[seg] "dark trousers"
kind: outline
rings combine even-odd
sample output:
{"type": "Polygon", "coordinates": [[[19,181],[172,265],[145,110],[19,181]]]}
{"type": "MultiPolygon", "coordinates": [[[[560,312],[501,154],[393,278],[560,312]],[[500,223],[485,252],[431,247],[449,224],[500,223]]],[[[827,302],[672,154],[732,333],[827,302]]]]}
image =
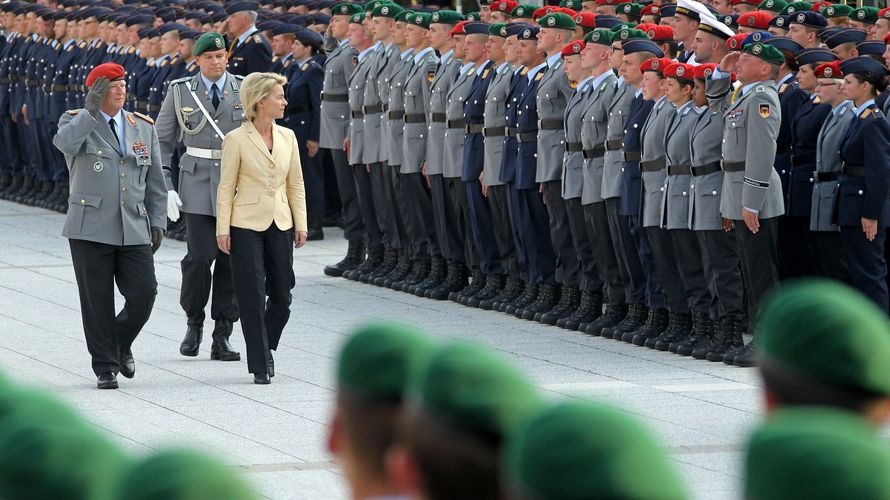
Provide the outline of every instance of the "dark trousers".
{"type": "Polygon", "coordinates": [[[20,142],[18,139],[17,125],[12,121],[9,115],[4,116],[0,116],[0,134],[2,134],[2,142],[4,154],[0,155],[0,172],[7,173],[18,176],[23,174],[22,167],[22,160],[20,150],[20,142]]]}
{"type": "Polygon", "coordinates": [[[614,245],[620,275],[625,287],[626,300],[628,304],[642,304],[646,302],[645,298],[646,282],[639,256],[627,223],[627,218],[619,215],[620,198],[608,198],[605,202],[608,224],[614,245]]]}
{"type": "MultiPolygon", "coordinates": [[[[51,180],[54,182],[67,185],[69,181],[68,171],[64,156],[56,147],[49,147],[47,152],[51,163],[50,164],[51,180]]],[[[44,125],[47,129],[46,136],[50,142],[58,130],[58,119],[54,117],[56,119],[46,119],[44,125]]]]}
{"type": "MultiPolygon", "coordinates": [[[[325,213],[327,218],[333,214],[342,214],[342,208],[340,200],[340,195],[336,172],[331,152],[333,150],[323,149],[319,149],[319,163],[323,174],[324,184],[325,213]]],[[[345,163],[345,154],[343,160],[345,163]]]]}
{"type": "Polygon", "coordinates": [[[321,227],[321,222],[325,214],[325,195],[324,174],[322,170],[321,157],[320,151],[313,157],[309,156],[306,144],[308,138],[298,138],[298,144],[305,191],[306,201],[307,217],[311,224],[317,224],[321,227]]]}
{"type": "Polygon", "coordinates": [[[239,312],[233,289],[230,257],[219,250],[216,240],[216,218],[211,216],[183,213],[188,228],[187,237],[187,253],[181,262],[182,280],[180,303],[187,316],[189,325],[202,325],[205,318],[205,308],[212,291],[211,312],[211,319],[216,320],[224,319],[238,322],[239,312]]]}
{"type": "Polygon", "coordinates": [[[608,303],[613,304],[626,304],[625,288],[619,272],[615,246],[609,230],[608,219],[604,201],[583,205],[588,237],[592,244],[597,267],[602,274],[608,303]]]}
{"type": "Polygon", "coordinates": [[[847,257],[853,287],[869,298],[886,313],[888,308],[887,265],[884,255],[884,249],[886,234],[883,227],[879,227],[873,241],[868,241],[860,226],[841,226],[841,232],[843,249],[847,257]]]}
{"type": "Polygon", "coordinates": [[[522,212],[520,208],[520,192],[513,183],[506,183],[506,197],[508,212],[515,250],[516,252],[520,278],[526,281],[530,281],[528,258],[521,229],[522,221],[522,212]]]}
{"type": "Polygon", "coordinates": [[[721,230],[702,230],[694,232],[698,240],[706,283],[712,294],[716,297],[717,301],[710,311],[711,319],[716,320],[724,318],[744,323],[746,319],[744,289],[740,267],[740,261],[734,235],[721,230]]]}
{"type": "Polygon", "coordinates": [[[465,184],[460,177],[455,177],[451,178],[444,178],[452,204],[455,210],[452,219],[454,221],[455,231],[462,244],[463,252],[467,265],[474,269],[480,269],[479,255],[473,241],[471,216],[468,196],[465,184]]]}
{"type": "Polygon", "coordinates": [[[844,253],[841,232],[810,231],[810,235],[811,247],[813,255],[813,261],[816,274],[838,280],[846,283],[850,283],[850,274],[846,256],[844,253]]]}
{"type": "Polygon", "coordinates": [[[336,149],[329,150],[336,175],[337,184],[340,197],[343,220],[344,238],[349,241],[361,241],[365,236],[365,230],[358,201],[356,185],[352,169],[349,165],[345,151],[336,149]]]}
{"type": "Polygon", "coordinates": [[[556,284],[556,257],[551,240],[549,226],[549,217],[541,194],[537,188],[519,190],[520,228],[522,235],[523,244],[526,250],[529,282],[540,284],[556,284]]]}
{"type": "Polygon", "coordinates": [[[734,221],[736,237],[740,248],[740,257],[743,279],[748,291],[748,310],[749,320],[754,321],[762,300],[765,296],[779,281],[779,261],[777,244],[779,223],[778,218],[760,219],[760,228],[757,234],[752,233],[742,219],[734,221]]]}
{"type": "Polygon", "coordinates": [[[779,259],[779,277],[784,280],[796,277],[807,276],[815,274],[815,269],[809,243],[809,217],[783,215],[778,217],[778,232],[777,239],[779,259]]]}
{"type": "Polygon", "coordinates": [[[400,186],[405,199],[405,206],[408,210],[405,219],[405,230],[412,242],[414,258],[428,258],[432,255],[441,255],[434,223],[430,190],[423,175],[419,173],[412,173],[400,174],[400,186]]]}
{"type": "Polygon", "coordinates": [[[274,223],[268,228],[261,232],[235,227],[231,227],[231,254],[232,274],[235,284],[235,293],[240,307],[242,328],[245,339],[249,372],[256,374],[266,373],[270,352],[276,350],[283,330],[290,316],[291,290],[295,283],[293,268],[294,229],[280,230],[274,223]]]}
{"type": "Polygon", "coordinates": [[[584,217],[584,212],[580,197],[565,200],[566,215],[570,230],[573,244],[579,265],[579,278],[578,285],[580,290],[601,293],[603,286],[603,280],[598,271],[594,255],[594,249],[588,233],[584,217]]]}
{"type": "MultiPolygon", "coordinates": [[[[482,184],[477,180],[463,182],[467,203],[467,211],[471,234],[468,235],[472,240],[478,258],[480,269],[484,274],[503,274],[505,270],[502,260],[502,256],[496,232],[505,228],[495,228],[492,206],[489,201],[492,194],[491,187],[488,192],[489,200],[482,194],[482,184]]],[[[499,220],[497,224],[503,224],[504,220],[499,220]]],[[[509,221],[505,221],[508,225],[505,229],[509,230],[509,221]]]]}
{"type": "Polygon", "coordinates": [[[580,279],[580,264],[574,242],[565,200],[562,197],[562,180],[543,182],[543,197],[548,214],[551,241],[556,257],[556,280],[564,286],[578,287],[580,279]]]}
{"type": "Polygon", "coordinates": [[[695,313],[710,314],[713,305],[716,301],[716,296],[712,295],[707,286],[703,268],[703,257],[700,250],[698,239],[693,231],[688,229],[673,229],[668,231],[672,240],[675,253],[677,266],[689,305],[695,313]]]}
{"type": "Polygon", "coordinates": [[[666,307],[672,312],[679,313],[690,313],[690,306],[688,297],[683,285],[677,260],[678,258],[671,236],[668,230],[655,226],[645,228],[651,248],[651,253],[654,264],[654,270],[663,286],[666,307]]]}
{"type": "Polygon", "coordinates": [[[369,252],[378,252],[383,250],[383,237],[382,230],[378,222],[373,197],[370,172],[364,164],[351,165],[355,185],[360,217],[364,227],[368,245],[369,252]]]}
{"type": "Polygon", "coordinates": [[[445,178],[440,174],[428,175],[429,180],[432,206],[432,212],[436,235],[443,257],[450,260],[466,263],[463,241],[460,239],[456,225],[455,216],[458,212],[453,199],[449,192],[449,188],[445,178]]]}
{"type": "Polygon", "coordinates": [[[377,224],[381,229],[384,244],[390,248],[397,249],[402,248],[401,236],[404,232],[404,228],[399,216],[394,197],[394,188],[389,166],[382,162],[371,164],[370,181],[371,193],[377,224]]]}
{"type": "Polygon", "coordinates": [[[68,239],[79,293],[83,326],[88,350],[92,358],[92,369],[97,376],[107,372],[118,373],[120,365],[120,353],[129,349],[148,319],[152,310],[157,291],[153,257],[150,245],[117,246],[76,239],[68,239]],[[125,301],[122,310],[116,314],[114,289],[115,283],[125,301]]]}
{"type": "Polygon", "coordinates": [[[519,266],[510,218],[507,204],[508,190],[506,185],[487,186],[488,206],[490,210],[490,223],[489,230],[494,236],[504,272],[513,276],[519,276],[519,266]]]}
{"type": "Polygon", "coordinates": [[[649,308],[658,309],[663,309],[667,307],[666,298],[666,292],[662,285],[663,280],[659,276],[655,268],[655,262],[648,232],[641,224],[640,217],[636,216],[620,216],[626,219],[626,223],[635,246],[639,260],[645,279],[645,291],[646,303],[649,308]]]}

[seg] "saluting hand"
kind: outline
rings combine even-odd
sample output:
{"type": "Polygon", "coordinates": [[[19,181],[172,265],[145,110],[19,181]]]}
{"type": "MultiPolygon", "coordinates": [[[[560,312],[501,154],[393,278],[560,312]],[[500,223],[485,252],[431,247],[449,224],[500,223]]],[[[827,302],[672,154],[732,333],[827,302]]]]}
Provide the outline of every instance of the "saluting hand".
{"type": "Polygon", "coordinates": [[[861,220],[862,228],[868,241],[873,241],[876,236],[877,230],[877,219],[868,219],[863,217],[861,220]]]}
{"type": "Polygon", "coordinates": [[[231,239],[230,235],[222,235],[217,237],[217,243],[219,250],[228,255],[230,254],[231,246],[231,239]]]}
{"type": "Polygon", "coordinates": [[[721,72],[728,72],[730,73],[736,71],[736,66],[741,55],[741,52],[730,52],[719,62],[719,68],[721,72]]]}
{"type": "Polygon", "coordinates": [[[297,250],[298,249],[304,246],[308,239],[308,233],[304,231],[298,231],[295,233],[294,246],[297,250]]]}
{"type": "Polygon", "coordinates": [[[85,109],[94,117],[98,116],[99,109],[100,109],[110,88],[110,82],[107,78],[103,77],[97,79],[90,88],[85,100],[85,109]]]}

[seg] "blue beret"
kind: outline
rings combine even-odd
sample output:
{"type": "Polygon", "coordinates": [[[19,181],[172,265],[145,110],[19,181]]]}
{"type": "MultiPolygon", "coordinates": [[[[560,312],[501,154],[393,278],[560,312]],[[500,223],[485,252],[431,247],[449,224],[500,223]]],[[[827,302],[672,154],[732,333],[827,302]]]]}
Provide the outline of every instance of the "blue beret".
{"type": "Polygon", "coordinates": [[[825,28],[827,25],[827,19],[820,13],[809,11],[794,12],[790,17],[789,24],[798,24],[817,29],[825,28]]]}
{"type": "Polygon", "coordinates": [[[882,56],[886,48],[885,42],[874,40],[859,42],[856,46],[859,55],[871,55],[882,56]]]}
{"type": "Polygon", "coordinates": [[[483,34],[487,35],[489,34],[488,30],[489,26],[487,23],[479,22],[472,22],[464,25],[463,29],[464,29],[465,34],[469,35],[472,34],[483,34]]]}
{"type": "Polygon", "coordinates": [[[323,41],[321,35],[314,31],[307,29],[300,29],[295,32],[295,37],[297,41],[306,46],[310,46],[318,48],[322,47],[323,41]]]}
{"type": "Polygon", "coordinates": [[[790,16],[784,15],[782,16],[777,16],[772,19],[769,24],[770,27],[776,27],[781,29],[788,30],[790,16]]]}
{"type": "Polygon", "coordinates": [[[331,16],[323,13],[317,13],[306,16],[306,23],[309,24],[326,24],[324,25],[330,24],[331,16]]]}
{"type": "Polygon", "coordinates": [[[257,2],[247,1],[238,1],[229,3],[225,6],[225,10],[226,14],[231,15],[239,12],[250,11],[255,11],[259,10],[259,6],[257,2]]]}
{"type": "Polygon", "coordinates": [[[793,54],[796,54],[802,50],[803,50],[803,46],[791,39],[787,37],[775,37],[766,41],[765,43],[774,47],[780,50],[785,50],[789,51],[793,54]]]}
{"type": "Polygon", "coordinates": [[[201,34],[200,32],[191,30],[187,30],[185,31],[181,31],[180,33],[180,37],[181,39],[185,39],[196,40],[201,34]]]}
{"type": "Polygon", "coordinates": [[[276,21],[268,20],[257,23],[257,29],[260,31],[274,31],[280,27],[282,23],[276,21]]]}
{"type": "Polygon", "coordinates": [[[740,14],[730,14],[720,17],[719,19],[722,23],[728,27],[735,29],[739,27],[738,23],[738,19],[740,16],[740,14]]]}
{"type": "Polygon", "coordinates": [[[165,24],[159,27],[158,30],[161,34],[164,34],[171,31],[176,31],[180,32],[190,30],[187,26],[177,23],[172,23],[168,24],[165,24]]]}
{"type": "Polygon", "coordinates": [[[750,33],[743,39],[742,43],[742,47],[750,43],[765,42],[772,39],[776,38],[773,34],[766,32],[760,31],[750,33]]]}
{"type": "Polygon", "coordinates": [[[815,65],[828,62],[832,62],[841,59],[835,54],[828,49],[820,48],[808,48],[810,49],[805,49],[797,53],[795,57],[797,61],[798,65],[810,64],[815,65]]]}
{"type": "Polygon", "coordinates": [[[267,21],[267,23],[274,23],[277,25],[269,29],[270,33],[272,36],[288,34],[294,33],[299,27],[295,25],[273,21],[267,21]]]}
{"type": "Polygon", "coordinates": [[[624,22],[616,16],[604,15],[597,15],[595,18],[595,28],[611,29],[616,26],[624,22]]]}
{"type": "Polygon", "coordinates": [[[817,37],[824,43],[827,39],[835,34],[848,28],[840,26],[829,26],[820,31],[817,37]]]}
{"type": "Polygon", "coordinates": [[[871,73],[880,76],[886,76],[888,73],[888,69],[882,64],[878,62],[873,58],[868,56],[860,56],[845,60],[840,63],[840,68],[844,75],[859,73],[871,73]]]}
{"type": "Polygon", "coordinates": [[[660,9],[660,14],[661,18],[669,17],[673,17],[675,14],[677,6],[676,4],[668,4],[666,5],[662,5],[660,9]]]}
{"type": "Polygon", "coordinates": [[[641,52],[649,52],[655,55],[655,57],[660,58],[664,57],[663,51],[653,41],[638,39],[631,39],[621,44],[625,55],[641,52]]]}
{"type": "Polygon", "coordinates": [[[517,36],[518,40],[526,40],[524,41],[533,40],[537,40],[537,38],[540,28],[536,26],[529,25],[520,31],[517,36]]]}
{"type": "Polygon", "coordinates": [[[868,34],[866,31],[857,29],[850,28],[838,31],[822,40],[831,50],[838,46],[845,43],[851,43],[860,42],[866,40],[868,34]]]}
{"type": "Polygon", "coordinates": [[[524,23],[510,23],[507,27],[507,36],[517,36],[523,32],[527,28],[531,27],[531,25],[524,23]]]}

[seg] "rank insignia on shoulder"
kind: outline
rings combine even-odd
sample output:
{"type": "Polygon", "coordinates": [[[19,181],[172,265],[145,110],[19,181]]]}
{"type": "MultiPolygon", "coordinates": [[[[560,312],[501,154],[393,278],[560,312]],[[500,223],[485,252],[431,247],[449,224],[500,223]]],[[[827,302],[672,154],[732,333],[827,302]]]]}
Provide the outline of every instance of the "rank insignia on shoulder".
{"type": "Polygon", "coordinates": [[[573,90],[577,88],[578,82],[574,81],[570,81],[569,83],[569,87],[573,89],[573,90]]]}
{"type": "Polygon", "coordinates": [[[255,43],[262,43],[262,38],[261,36],[257,34],[252,37],[255,43]]]}
{"type": "Polygon", "coordinates": [[[167,65],[169,61],[166,59],[165,59],[161,62],[160,67],[163,67],[167,65]]]}
{"type": "Polygon", "coordinates": [[[543,78],[544,74],[540,72],[538,72],[535,77],[534,79],[535,81],[539,81],[543,78]]]}
{"type": "Polygon", "coordinates": [[[240,103],[236,103],[233,105],[233,109],[242,109],[242,104],[240,103]]]}
{"type": "Polygon", "coordinates": [[[127,121],[132,125],[130,126],[136,127],[136,122],[134,118],[130,115],[127,115],[126,117],[127,121]]]}
{"type": "Polygon", "coordinates": [[[784,93],[787,88],[788,88],[788,84],[787,83],[781,85],[778,91],[780,93],[784,93]]]}
{"type": "Polygon", "coordinates": [[[755,92],[762,93],[766,91],[766,89],[764,85],[759,85],[755,87],[755,92]]]}
{"type": "Polygon", "coordinates": [[[65,112],[69,115],[74,116],[78,115],[80,111],[79,109],[74,109],[76,110],[68,110],[65,112]]]}
{"type": "Polygon", "coordinates": [[[872,108],[867,108],[867,109],[863,111],[859,118],[862,119],[868,118],[870,116],[875,112],[872,108]]]}
{"type": "Polygon", "coordinates": [[[759,113],[761,117],[765,119],[769,117],[771,113],[771,108],[769,104],[761,104],[759,107],[759,113]]]}
{"type": "Polygon", "coordinates": [[[481,76],[482,79],[486,79],[489,73],[489,69],[485,69],[487,70],[484,70],[482,75],[481,76]]]}
{"type": "Polygon", "coordinates": [[[429,71],[427,77],[428,81],[431,82],[434,80],[435,76],[435,71],[429,71]]]}
{"type": "Polygon", "coordinates": [[[133,112],[132,114],[137,117],[149,123],[149,124],[153,124],[155,123],[153,119],[141,113],[137,112],[133,112]]]}
{"type": "Polygon", "coordinates": [[[301,71],[305,71],[308,67],[309,65],[308,61],[307,63],[304,63],[300,68],[301,71]]]}

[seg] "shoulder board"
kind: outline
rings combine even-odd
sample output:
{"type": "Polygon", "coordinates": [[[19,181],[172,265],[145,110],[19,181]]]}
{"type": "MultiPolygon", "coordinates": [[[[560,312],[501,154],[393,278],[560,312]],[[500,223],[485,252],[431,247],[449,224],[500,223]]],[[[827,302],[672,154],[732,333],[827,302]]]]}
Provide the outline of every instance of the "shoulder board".
{"type": "Polygon", "coordinates": [[[262,39],[261,35],[257,34],[258,35],[253,35],[253,37],[252,38],[255,43],[262,43],[263,40],[262,39]]]}
{"type": "Polygon", "coordinates": [[[821,104],[821,100],[818,96],[813,99],[813,104],[821,104]]]}
{"type": "Polygon", "coordinates": [[[69,115],[74,116],[79,114],[80,110],[81,109],[76,109],[72,110],[68,110],[65,112],[69,115]]]}
{"type": "Polygon", "coordinates": [[[78,48],[84,48],[86,46],[86,42],[84,41],[83,41],[78,44],[77,43],[78,48]]]}
{"type": "Polygon", "coordinates": [[[233,76],[237,79],[240,80],[242,80],[246,77],[242,75],[231,75],[233,76]]]}
{"type": "Polygon", "coordinates": [[[171,59],[171,64],[175,64],[179,62],[179,55],[175,56],[171,59]]]}
{"type": "Polygon", "coordinates": [[[541,72],[538,72],[535,76],[534,80],[536,81],[540,81],[543,77],[545,75],[541,72]]]}
{"type": "Polygon", "coordinates": [[[763,93],[766,92],[766,87],[763,85],[757,85],[755,88],[755,92],[759,93],[763,93]]]}
{"type": "Polygon", "coordinates": [[[489,74],[489,69],[485,69],[482,74],[481,77],[481,79],[486,79],[489,74]]]}
{"type": "Polygon", "coordinates": [[[842,106],[838,113],[838,116],[840,116],[844,115],[848,108],[847,106],[842,106]]]}
{"type": "Polygon", "coordinates": [[[176,79],[170,82],[170,85],[185,83],[189,81],[193,77],[184,77],[182,78],[176,79]]]}
{"type": "Polygon", "coordinates": [[[273,55],[272,62],[274,63],[278,61],[279,57],[273,55]]]}
{"type": "Polygon", "coordinates": [[[779,93],[783,93],[788,88],[788,84],[787,83],[781,85],[778,90],[779,93]]]}
{"type": "Polygon", "coordinates": [[[136,127],[137,124],[135,118],[134,120],[133,116],[128,114],[126,117],[127,121],[131,124],[132,127],[136,127]]]}
{"type": "Polygon", "coordinates": [[[300,68],[301,71],[305,71],[309,66],[309,62],[305,62],[300,68]]]}
{"type": "Polygon", "coordinates": [[[145,115],[138,112],[133,112],[132,114],[137,117],[153,125],[155,123],[153,119],[145,115]]]}
{"type": "Polygon", "coordinates": [[[861,119],[865,119],[869,117],[876,112],[875,111],[875,110],[871,108],[868,108],[862,112],[859,117],[861,119]]]}
{"type": "Polygon", "coordinates": [[[161,62],[160,67],[162,67],[166,66],[169,62],[169,60],[167,59],[165,59],[161,62]]]}

